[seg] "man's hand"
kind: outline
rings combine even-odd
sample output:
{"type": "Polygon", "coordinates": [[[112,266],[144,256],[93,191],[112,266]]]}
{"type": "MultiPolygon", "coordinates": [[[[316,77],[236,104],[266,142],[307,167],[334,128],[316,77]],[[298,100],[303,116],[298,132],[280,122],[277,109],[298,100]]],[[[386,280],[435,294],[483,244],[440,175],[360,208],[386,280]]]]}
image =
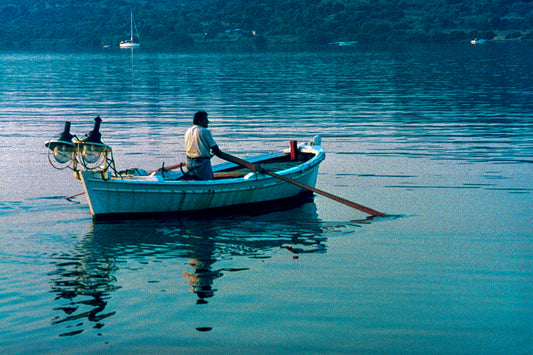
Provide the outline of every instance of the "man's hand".
{"type": "Polygon", "coordinates": [[[259,173],[264,174],[268,173],[266,172],[268,171],[259,164],[255,164],[254,166],[254,170],[259,173]]]}

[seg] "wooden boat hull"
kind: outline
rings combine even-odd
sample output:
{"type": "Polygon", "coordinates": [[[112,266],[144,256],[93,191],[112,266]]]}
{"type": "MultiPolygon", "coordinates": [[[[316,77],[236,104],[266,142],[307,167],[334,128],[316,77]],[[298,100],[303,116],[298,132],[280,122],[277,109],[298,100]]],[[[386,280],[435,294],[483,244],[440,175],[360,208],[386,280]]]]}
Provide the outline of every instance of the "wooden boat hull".
{"type": "MultiPolygon", "coordinates": [[[[108,178],[107,172],[81,171],[81,176],[92,215],[96,218],[120,217],[122,215],[147,214],[187,214],[248,206],[255,206],[276,201],[281,201],[303,196],[306,190],[270,176],[251,172],[242,177],[202,181],[180,180],[173,179],[180,173],[174,173],[167,177],[159,175],[132,177],[126,178],[116,177],[108,178]]],[[[298,150],[312,157],[306,161],[286,169],[276,171],[276,173],[310,186],[315,186],[318,174],[319,164],[325,159],[325,154],[320,145],[301,145],[298,150]]],[[[286,152],[269,154],[248,159],[252,163],[262,162],[269,159],[283,157],[290,153],[286,152]]],[[[214,167],[215,175],[236,167],[234,163],[224,163],[214,167]]]]}

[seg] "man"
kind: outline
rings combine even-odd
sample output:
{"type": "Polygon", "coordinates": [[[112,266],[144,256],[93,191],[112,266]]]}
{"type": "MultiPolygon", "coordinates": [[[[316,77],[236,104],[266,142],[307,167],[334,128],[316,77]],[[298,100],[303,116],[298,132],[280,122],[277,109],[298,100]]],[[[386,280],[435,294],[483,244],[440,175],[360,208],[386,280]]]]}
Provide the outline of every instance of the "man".
{"type": "Polygon", "coordinates": [[[207,180],[214,179],[213,171],[210,160],[213,154],[222,158],[223,153],[219,149],[217,144],[213,138],[211,132],[207,129],[209,124],[208,115],[205,111],[199,111],[195,113],[193,123],[194,125],[187,130],[184,137],[187,159],[187,167],[190,175],[199,180],[207,180]]]}

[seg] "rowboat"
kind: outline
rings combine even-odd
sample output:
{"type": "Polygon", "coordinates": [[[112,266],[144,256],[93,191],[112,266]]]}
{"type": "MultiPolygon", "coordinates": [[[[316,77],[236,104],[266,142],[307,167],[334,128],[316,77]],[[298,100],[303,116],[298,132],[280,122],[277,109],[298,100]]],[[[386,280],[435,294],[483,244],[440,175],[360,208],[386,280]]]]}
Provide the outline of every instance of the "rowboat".
{"type": "MultiPolygon", "coordinates": [[[[163,169],[150,173],[140,169],[129,169],[114,175],[109,171],[82,170],[80,174],[91,212],[94,218],[105,218],[138,214],[168,214],[213,213],[219,212],[223,209],[234,210],[247,210],[262,208],[276,204],[282,205],[292,198],[302,198],[310,193],[305,189],[257,171],[251,171],[230,161],[213,166],[215,180],[190,180],[186,171],[176,171],[163,169]]],[[[315,137],[312,142],[298,145],[296,154],[288,150],[260,155],[246,159],[246,161],[267,170],[313,187],[316,182],[320,163],[324,160],[325,154],[320,145],[320,137],[315,137]]]]}
{"type": "Polygon", "coordinates": [[[275,152],[254,156],[244,160],[221,151],[218,156],[227,161],[213,167],[214,180],[195,180],[184,168],[184,163],[150,172],[142,169],[129,169],[117,171],[111,148],[102,142],[99,130],[101,121],[101,117],[96,117],[94,128],[85,139],[73,141],[74,136],[70,132],[70,122],[65,122],[65,128],[57,140],[46,141],[45,145],[48,149],[48,159],[51,165],[58,169],[71,168],[83,185],[93,219],[121,217],[136,215],[170,215],[225,213],[236,210],[250,212],[256,209],[286,207],[307,200],[316,193],[373,216],[387,216],[385,214],[315,188],[320,164],[325,158],[325,153],[321,146],[321,136],[315,136],[310,142],[298,144],[295,140],[290,142],[290,148],[275,152]]]}

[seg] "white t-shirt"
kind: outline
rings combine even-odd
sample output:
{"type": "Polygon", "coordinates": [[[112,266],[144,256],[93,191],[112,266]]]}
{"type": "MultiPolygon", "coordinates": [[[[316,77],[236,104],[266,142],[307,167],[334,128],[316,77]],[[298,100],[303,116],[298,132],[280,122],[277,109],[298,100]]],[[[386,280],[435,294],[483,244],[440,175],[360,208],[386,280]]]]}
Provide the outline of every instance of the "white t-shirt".
{"type": "Polygon", "coordinates": [[[199,157],[212,158],[211,148],[217,144],[213,138],[211,132],[206,128],[196,125],[194,125],[186,131],[184,138],[185,142],[186,153],[187,157],[192,158],[201,158],[199,157]]]}

